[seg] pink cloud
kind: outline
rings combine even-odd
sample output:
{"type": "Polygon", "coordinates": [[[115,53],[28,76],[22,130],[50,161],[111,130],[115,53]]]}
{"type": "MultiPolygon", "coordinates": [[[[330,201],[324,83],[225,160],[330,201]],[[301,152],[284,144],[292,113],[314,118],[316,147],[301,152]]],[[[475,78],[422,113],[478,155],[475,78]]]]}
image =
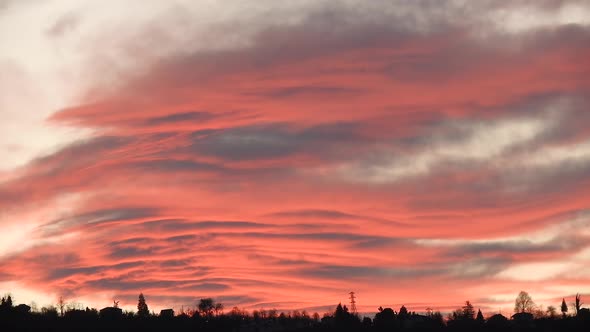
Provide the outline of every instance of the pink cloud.
{"type": "Polygon", "coordinates": [[[34,160],[0,184],[0,207],[10,212],[0,222],[12,226],[19,211],[54,204],[67,195],[78,197],[75,205],[63,210],[55,209],[35,221],[32,246],[1,258],[4,281],[16,280],[40,292],[59,292],[98,301],[105,293],[131,303],[138,292],[153,296],[158,305],[193,305],[199,297],[214,296],[235,305],[253,308],[271,304],[281,309],[321,307],[344,301],[349,290],[357,291],[362,310],[373,311],[379,306],[408,304],[410,310],[423,311],[428,305],[449,310],[469,298],[489,311],[510,302],[501,297],[524,288],[549,300],[560,296],[543,288],[548,281],[575,289],[588,282],[588,278],[569,278],[567,273],[527,282],[501,275],[510,268],[527,263],[565,262],[576,268],[573,256],[589,246],[589,234],[574,235],[550,228],[556,225],[585,228],[590,150],[568,158],[567,150],[588,140],[588,130],[577,123],[587,107],[590,48],[584,46],[590,35],[586,28],[563,28],[506,36],[495,36],[489,45],[460,29],[448,29],[438,33],[383,36],[366,43],[340,36],[319,37],[299,26],[261,33],[250,48],[206,54],[174,55],[105,97],[92,96],[51,116],[51,122],[95,130],[94,136],[34,160]],[[544,156],[548,148],[558,148],[563,158],[535,164],[528,163],[530,155],[544,156]],[[532,233],[542,233],[534,242],[526,239],[532,233]]]}

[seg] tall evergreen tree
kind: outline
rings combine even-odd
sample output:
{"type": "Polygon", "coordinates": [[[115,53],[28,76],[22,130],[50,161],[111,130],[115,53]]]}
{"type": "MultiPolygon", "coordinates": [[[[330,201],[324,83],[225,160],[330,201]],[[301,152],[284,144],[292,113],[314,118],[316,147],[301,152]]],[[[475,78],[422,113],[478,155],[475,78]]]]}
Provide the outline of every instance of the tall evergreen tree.
{"type": "Polygon", "coordinates": [[[564,318],[565,318],[568,311],[568,307],[565,301],[565,299],[562,299],[561,310],[563,317],[564,318]]]}
{"type": "Polygon", "coordinates": [[[138,302],[138,307],[137,305],[138,310],[137,315],[140,317],[148,317],[149,315],[149,309],[144,296],[142,292],[141,294],[140,292],[138,302]]]}
{"type": "Polygon", "coordinates": [[[474,319],[475,313],[473,305],[469,302],[471,301],[466,301],[464,306],[462,308],[462,318],[466,319],[470,319],[470,320],[474,319]]]}
{"type": "Polygon", "coordinates": [[[477,321],[480,323],[483,323],[485,321],[482,313],[480,309],[478,309],[476,320],[477,321]]]}
{"type": "Polygon", "coordinates": [[[336,308],[334,313],[334,317],[338,320],[338,319],[342,319],[345,317],[346,313],[344,309],[344,308],[341,303],[339,303],[336,308]]]}

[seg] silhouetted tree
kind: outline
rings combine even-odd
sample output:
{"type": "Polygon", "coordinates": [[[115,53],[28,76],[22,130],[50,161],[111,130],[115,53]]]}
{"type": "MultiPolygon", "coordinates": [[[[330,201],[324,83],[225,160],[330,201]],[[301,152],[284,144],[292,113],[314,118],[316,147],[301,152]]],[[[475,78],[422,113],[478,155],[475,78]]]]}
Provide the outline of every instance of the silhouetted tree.
{"type": "Polygon", "coordinates": [[[448,315],[448,320],[457,320],[461,318],[462,318],[462,314],[463,314],[461,309],[457,309],[448,315]]]}
{"type": "Polygon", "coordinates": [[[578,292],[575,297],[575,304],[574,302],[575,307],[575,311],[576,317],[580,311],[581,307],[583,303],[581,301],[581,296],[578,292]]]}
{"type": "Polygon", "coordinates": [[[64,317],[64,311],[66,307],[66,302],[62,295],[58,298],[57,307],[59,308],[60,316],[64,317]]]}
{"type": "MultiPolygon", "coordinates": [[[[374,319],[366,317],[362,321],[350,312],[346,306],[339,304],[334,311],[327,312],[320,322],[318,313],[311,316],[304,311],[293,310],[287,313],[281,313],[277,320],[276,310],[266,311],[262,309],[254,312],[250,315],[245,311],[235,307],[228,314],[220,313],[220,306],[211,299],[203,299],[199,310],[205,316],[219,315],[211,320],[201,319],[197,313],[192,320],[185,313],[175,317],[172,309],[161,310],[159,317],[152,313],[149,319],[136,319],[139,315],[113,307],[104,308],[99,313],[96,309],[84,308],[79,305],[67,309],[64,313],[63,317],[59,318],[59,308],[54,306],[42,309],[40,313],[32,313],[29,306],[22,304],[12,307],[12,298],[2,297],[0,305],[0,331],[58,331],[62,332],[85,331],[143,331],[200,331],[205,332],[228,331],[303,332],[400,332],[437,331],[460,332],[541,331],[545,332],[578,331],[588,331],[590,326],[590,310],[582,307],[581,295],[576,294],[577,318],[554,320],[545,317],[554,317],[558,309],[549,306],[545,312],[541,306],[535,307],[533,314],[519,311],[509,320],[500,314],[494,315],[485,320],[480,309],[474,314],[473,305],[468,301],[461,307],[456,309],[445,324],[440,313],[427,308],[428,315],[424,316],[408,311],[403,305],[400,310],[406,318],[402,321],[393,309],[380,307],[374,319]]],[[[145,297],[141,293],[138,310],[148,313],[145,297]]],[[[567,306],[563,298],[562,303],[567,313],[567,306]]]]}
{"type": "Polygon", "coordinates": [[[335,311],[334,316],[336,319],[336,320],[344,318],[347,312],[344,310],[345,306],[343,307],[341,303],[339,303],[336,308],[335,311]]]}
{"type": "Polygon", "coordinates": [[[396,315],[392,308],[386,308],[384,310],[381,306],[378,313],[375,316],[374,323],[375,327],[376,327],[381,330],[391,330],[395,324],[396,320],[396,315]]]}
{"type": "Polygon", "coordinates": [[[409,315],[407,308],[403,305],[402,305],[399,310],[398,315],[400,319],[404,319],[408,317],[409,315]]]}
{"type": "Polygon", "coordinates": [[[44,316],[49,317],[53,317],[57,318],[58,314],[57,308],[53,306],[48,306],[50,307],[42,307],[41,312],[44,316]]]}
{"type": "Polygon", "coordinates": [[[440,311],[435,311],[437,312],[432,313],[431,318],[438,326],[443,326],[444,324],[444,320],[443,316],[440,311]]]}
{"type": "MultiPolygon", "coordinates": [[[[224,305],[223,304],[218,302],[219,303],[215,303],[214,308],[215,315],[217,316],[222,313],[223,313],[224,307],[224,305]]],[[[262,310],[260,310],[260,311],[262,318],[266,318],[266,311],[262,310]]]]}
{"type": "Polygon", "coordinates": [[[137,307],[138,311],[137,312],[137,316],[144,318],[149,316],[149,309],[144,296],[143,293],[140,293],[138,299],[138,303],[137,307]]]}
{"type": "Polygon", "coordinates": [[[484,323],[485,320],[482,313],[480,309],[478,309],[476,320],[477,321],[480,323],[484,323]]]}
{"type": "Polygon", "coordinates": [[[315,312],[314,313],[312,316],[312,320],[313,318],[314,322],[318,323],[320,321],[320,317],[319,313],[315,312]]]}
{"type": "Polygon", "coordinates": [[[10,295],[5,295],[7,296],[3,296],[0,301],[0,313],[4,313],[5,314],[11,312],[13,308],[12,305],[12,299],[10,295]]]}
{"type": "Polygon", "coordinates": [[[520,291],[515,301],[515,305],[514,310],[515,313],[522,313],[526,312],[530,313],[534,310],[535,306],[535,305],[531,297],[528,293],[524,291],[520,291]]]}
{"type": "Polygon", "coordinates": [[[568,307],[565,301],[565,299],[562,299],[561,310],[563,318],[565,318],[567,314],[568,310],[568,307]]]}
{"type": "Polygon", "coordinates": [[[486,322],[486,327],[492,330],[501,331],[507,331],[509,327],[509,321],[507,318],[500,314],[496,314],[490,317],[489,317],[487,321],[486,322]]]}
{"type": "Polygon", "coordinates": [[[215,307],[214,300],[211,298],[202,298],[199,303],[198,305],[198,309],[201,315],[204,316],[211,317],[213,313],[215,307]]]}
{"type": "Polygon", "coordinates": [[[9,308],[13,306],[12,296],[9,294],[2,298],[2,305],[9,308]]]}
{"type": "Polygon", "coordinates": [[[555,306],[548,306],[546,312],[547,316],[549,316],[551,318],[555,318],[557,315],[557,310],[555,306]]]}
{"type": "Polygon", "coordinates": [[[535,319],[540,319],[545,318],[547,317],[546,312],[541,305],[537,307],[536,306],[532,313],[535,319]]]}
{"type": "Polygon", "coordinates": [[[471,301],[466,301],[464,306],[462,308],[461,318],[466,319],[470,319],[470,320],[474,319],[475,313],[473,305],[469,302],[471,301]]]}

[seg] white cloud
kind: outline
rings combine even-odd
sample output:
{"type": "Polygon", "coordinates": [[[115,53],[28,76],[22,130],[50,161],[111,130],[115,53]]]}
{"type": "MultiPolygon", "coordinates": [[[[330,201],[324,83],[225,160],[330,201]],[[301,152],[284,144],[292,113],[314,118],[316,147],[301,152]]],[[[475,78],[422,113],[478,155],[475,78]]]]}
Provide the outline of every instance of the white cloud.
{"type": "Polygon", "coordinates": [[[6,209],[0,212],[0,227],[2,234],[2,241],[0,241],[0,258],[10,255],[25,251],[35,246],[41,246],[46,244],[57,243],[63,244],[63,241],[75,239],[76,233],[61,233],[51,236],[40,236],[39,231],[39,226],[50,220],[54,220],[64,215],[71,214],[84,198],[84,195],[78,194],[66,194],[42,205],[37,204],[33,206],[19,206],[12,209],[6,209]]]}
{"type": "Polygon", "coordinates": [[[570,2],[556,8],[547,9],[539,6],[535,6],[533,2],[525,5],[507,8],[500,8],[494,11],[490,15],[490,20],[495,23],[498,30],[513,33],[519,33],[535,29],[571,24],[575,24],[586,25],[590,24],[590,6],[581,2],[570,2]]]}
{"type": "Polygon", "coordinates": [[[505,278],[513,280],[526,281],[540,281],[554,278],[559,276],[572,269],[574,265],[570,262],[563,262],[559,261],[557,262],[548,262],[530,263],[516,264],[504,270],[496,276],[500,278],[505,278]]]}
{"type": "Polygon", "coordinates": [[[487,122],[477,122],[467,121],[447,124],[449,128],[453,128],[470,133],[464,139],[453,141],[444,140],[434,136],[426,138],[432,143],[425,144],[424,148],[406,155],[401,155],[392,149],[390,158],[386,157],[374,164],[368,164],[355,162],[343,166],[339,169],[342,175],[354,181],[367,181],[377,183],[395,182],[404,178],[428,174],[442,164],[456,162],[479,162],[488,161],[493,162],[505,151],[514,146],[530,141],[552,125],[553,121],[550,117],[527,118],[505,119],[487,122]]]}

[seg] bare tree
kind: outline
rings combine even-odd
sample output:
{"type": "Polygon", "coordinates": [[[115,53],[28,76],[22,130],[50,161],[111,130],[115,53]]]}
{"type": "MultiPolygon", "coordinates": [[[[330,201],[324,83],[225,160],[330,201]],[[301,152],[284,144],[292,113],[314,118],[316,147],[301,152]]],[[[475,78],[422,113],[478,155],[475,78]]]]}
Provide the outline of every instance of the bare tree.
{"type": "Polygon", "coordinates": [[[521,291],[518,295],[515,301],[515,305],[514,310],[515,313],[523,313],[525,312],[532,313],[535,308],[535,304],[532,299],[530,295],[526,292],[525,291],[521,291]]]}
{"type": "Polygon", "coordinates": [[[548,317],[549,316],[551,318],[555,318],[557,315],[557,311],[556,307],[552,306],[548,306],[546,312],[548,317]]]}
{"type": "Polygon", "coordinates": [[[214,308],[215,316],[220,316],[218,315],[223,314],[224,306],[222,303],[218,302],[216,304],[215,302],[214,308]]]}
{"type": "Polygon", "coordinates": [[[574,302],[575,307],[575,311],[576,315],[577,316],[580,310],[583,303],[581,300],[581,296],[578,292],[575,297],[575,304],[574,302]]]}
{"type": "Polygon", "coordinates": [[[67,305],[67,304],[63,296],[60,296],[58,299],[58,300],[57,304],[60,312],[60,316],[64,317],[64,311],[67,305]]]}

